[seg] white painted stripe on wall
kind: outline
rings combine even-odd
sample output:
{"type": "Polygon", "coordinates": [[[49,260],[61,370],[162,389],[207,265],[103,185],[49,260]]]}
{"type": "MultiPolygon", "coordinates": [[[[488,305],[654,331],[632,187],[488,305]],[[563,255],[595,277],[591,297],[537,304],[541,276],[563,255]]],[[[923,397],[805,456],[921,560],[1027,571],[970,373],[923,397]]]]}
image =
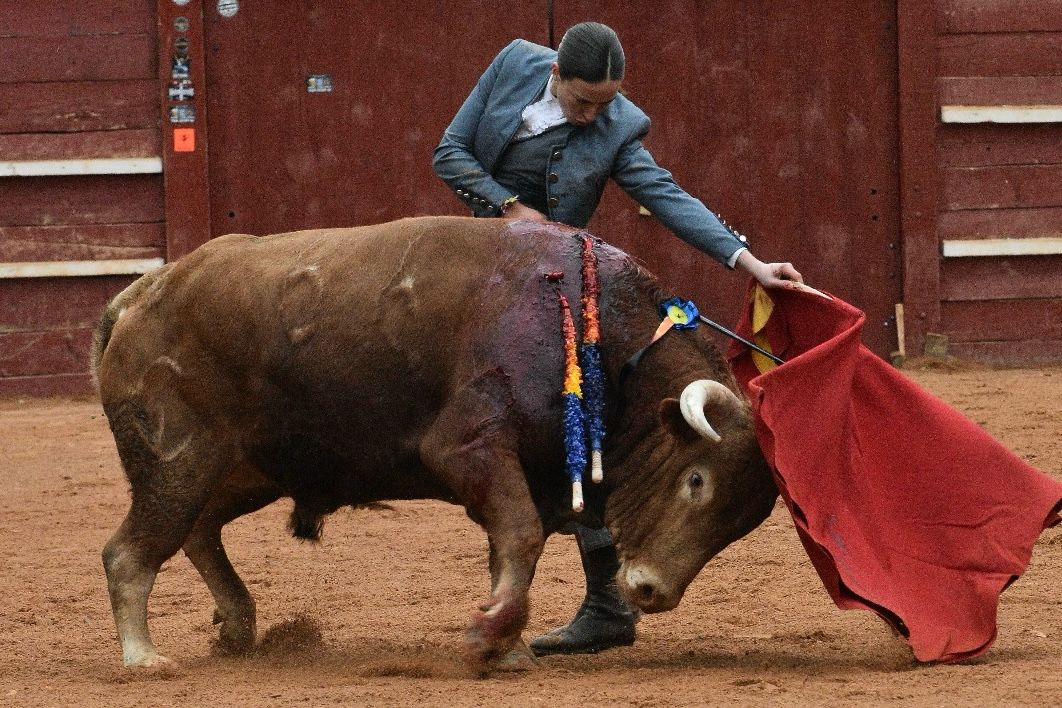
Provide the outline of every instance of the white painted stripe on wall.
{"type": "Polygon", "coordinates": [[[1040,238],[1007,238],[976,240],[943,240],[943,257],[1019,256],[1040,255],[1057,255],[1062,254],[1062,237],[1044,237],[1040,238]]]}
{"type": "Polygon", "coordinates": [[[1062,105],[1031,105],[1027,106],[1011,105],[985,106],[945,105],[940,108],[940,118],[943,123],[1045,123],[1062,122],[1062,105]]]}
{"type": "Polygon", "coordinates": [[[81,175],[134,174],[162,174],[162,160],[158,157],[138,158],[43,160],[15,161],[0,161],[0,177],[13,177],[81,175]]]}
{"type": "Polygon", "coordinates": [[[0,263],[0,279],[23,278],[89,276],[142,274],[164,265],[164,258],[144,259],[71,261],[29,262],[0,263]]]}

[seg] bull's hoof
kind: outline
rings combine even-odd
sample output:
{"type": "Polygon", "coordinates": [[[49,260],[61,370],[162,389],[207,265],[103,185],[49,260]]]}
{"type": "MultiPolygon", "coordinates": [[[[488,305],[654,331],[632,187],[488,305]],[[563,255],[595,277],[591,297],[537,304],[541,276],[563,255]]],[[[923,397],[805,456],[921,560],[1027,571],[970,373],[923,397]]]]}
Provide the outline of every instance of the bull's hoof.
{"type": "Polygon", "coordinates": [[[504,647],[487,643],[479,631],[473,628],[466,633],[465,650],[466,663],[480,676],[485,676],[495,672],[519,672],[530,671],[536,667],[537,661],[530,649],[523,641],[518,639],[504,647]]]}
{"type": "Polygon", "coordinates": [[[468,659],[471,664],[488,666],[521,644],[520,634],[527,621],[526,602],[522,603],[513,601],[496,601],[486,604],[474,615],[472,624],[466,634],[465,645],[468,659]]]}
{"type": "Polygon", "coordinates": [[[235,637],[227,636],[223,633],[218,638],[211,643],[211,650],[213,654],[221,656],[239,656],[248,654],[252,652],[255,646],[254,635],[240,635],[235,637]]]}
{"type": "Polygon", "coordinates": [[[489,662],[487,668],[491,671],[510,672],[524,672],[534,670],[538,663],[529,647],[521,639],[512,649],[489,662]]]}
{"type": "Polygon", "coordinates": [[[158,653],[145,653],[145,654],[132,657],[125,657],[123,662],[125,667],[131,669],[139,671],[146,671],[154,673],[167,673],[177,668],[176,662],[158,653]]]}
{"type": "Polygon", "coordinates": [[[241,619],[228,619],[219,610],[215,608],[213,622],[220,625],[219,638],[212,643],[212,652],[221,655],[241,655],[249,653],[254,649],[256,637],[256,623],[253,617],[241,619]]]}

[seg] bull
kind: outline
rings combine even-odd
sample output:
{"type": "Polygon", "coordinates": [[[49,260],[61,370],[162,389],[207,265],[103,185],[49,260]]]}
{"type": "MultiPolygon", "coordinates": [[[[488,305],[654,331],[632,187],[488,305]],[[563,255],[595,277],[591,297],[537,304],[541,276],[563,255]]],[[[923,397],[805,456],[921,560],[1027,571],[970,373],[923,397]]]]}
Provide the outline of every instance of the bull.
{"type": "Polygon", "coordinates": [[[561,387],[564,362],[556,287],[579,309],[580,234],[560,225],[450,217],[422,217],[373,226],[296,232],[263,237],[228,235],[212,240],[183,258],[141,277],[109,303],[95,334],[92,371],[130,488],[131,508],[101,553],[125,665],[147,667],[168,663],[149,636],[147,600],[161,564],[182,548],[213,595],[221,649],[245,653],[256,641],[256,605],[222,546],[221,529],[228,522],[285,497],[295,500],[289,526],[295,537],[317,539],[326,516],[344,505],[427,498],[458,504],[488,533],[491,595],[473,616],[465,646],[476,665],[488,668],[527,649],[519,638],[528,618],[528,592],[546,537],[573,520],[611,528],[621,557],[618,585],[632,603],[648,613],[676,607],[687,585],[714,554],[758,525],[770,512],[777,493],[756,441],[748,407],[719,349],[700,331],[670,333],[648,350],[632,370],[622,365],[649,340],[659,323],[659,282],[622,251],[598,242],[602,360],[608,404],[604,483],[587,487],[586,511],[573,512],[564,470],[561,387]],[[558,285],[542,277],[546,272],[571,274],[558,285]]]}

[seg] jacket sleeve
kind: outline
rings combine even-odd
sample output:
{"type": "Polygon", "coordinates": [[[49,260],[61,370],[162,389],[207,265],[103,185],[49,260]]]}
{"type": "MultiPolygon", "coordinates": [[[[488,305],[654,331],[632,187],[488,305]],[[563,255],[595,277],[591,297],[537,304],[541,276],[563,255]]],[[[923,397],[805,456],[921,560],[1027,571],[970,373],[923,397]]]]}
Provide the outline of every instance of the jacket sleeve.
{"type": "Polygon", "coordinates": [[[513,194],[492,178],[475,153],[475,137],[487,103],[507,56],[518,45],[518,40],[511,43],[493,60],[461,107],[444,133],[433,155],[433,168],[436,174],[457,193],[460,198],[470,207],[476,216],[495,216],[500,214],[500,205],[513,194]]]}
{"type": "Polygon", "coordinates": [[[687,193],[675,182],[670,172],[659,166],[641,141],[650,126],[647,117],[642,124],[621,148],[614,163],[612,177],[619,186],[678,237],[726,266],[738,249],[747,248],[745,237],[737,235],[700,201],[687,193]]]}

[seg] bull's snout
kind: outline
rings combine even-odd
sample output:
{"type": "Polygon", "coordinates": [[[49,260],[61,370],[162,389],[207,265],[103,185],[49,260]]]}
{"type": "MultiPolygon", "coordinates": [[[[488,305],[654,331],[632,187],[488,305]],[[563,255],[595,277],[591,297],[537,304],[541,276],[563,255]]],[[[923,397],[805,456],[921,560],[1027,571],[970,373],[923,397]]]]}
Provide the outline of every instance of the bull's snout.
{"type": "Polygon", "coordinates": [[[661,580],[658,574],[648,566],[622,566],[617,578],[619,588],[629,602],[638,607],[642,612],[652,613],[670,610],[677,606],[682,594],[674,592],[672,588],[661,580]]]}

